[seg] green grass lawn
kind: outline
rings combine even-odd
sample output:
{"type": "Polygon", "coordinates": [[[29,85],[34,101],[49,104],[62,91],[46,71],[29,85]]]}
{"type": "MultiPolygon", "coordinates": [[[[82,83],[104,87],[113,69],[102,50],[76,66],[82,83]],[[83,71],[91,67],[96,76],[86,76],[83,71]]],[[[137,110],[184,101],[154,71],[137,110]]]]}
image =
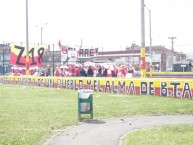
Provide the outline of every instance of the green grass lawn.
{"type": "Polygon", "coordinates": [[[193,124],[180,124],[176,125],[167,125],[157,126],[145,129],[143,129],[139,130],[127,135],[124,140],[123,143],[125,145],[193,145],[193,124]]]}
{"type": "MultiPolygon", "coordinates": [[[[73,90],[46,88],[30,86],[10,85],[0,85],[0,144],[7,145],[32,145],[41,144],[53,135],[55,130],[59,129],[64,128],[69,125],[78,124],[78,107],[77,100],[78,95],[77,91],[73,90]]],[[[108,118],[113,117],[120,116],[143,115],[156,115],[179,114],[193,114],[193,101],[191,100],[169,98],[150,96],[138,96],[126,95],[103,93],[99,93],[93,92],[94,103],[94,119],[108,118]]]]}

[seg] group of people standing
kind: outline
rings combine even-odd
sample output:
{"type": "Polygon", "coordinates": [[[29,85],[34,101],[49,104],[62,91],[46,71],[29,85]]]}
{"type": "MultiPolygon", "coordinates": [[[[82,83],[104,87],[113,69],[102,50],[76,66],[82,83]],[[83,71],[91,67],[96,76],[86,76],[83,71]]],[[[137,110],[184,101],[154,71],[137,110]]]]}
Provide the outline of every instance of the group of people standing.
{"type": "MultiPolygon", "coordinates": [[[[134,76],[135,74],[135,70],[133,66],[129,65],[128,66],[124,65],[117,66],[113,64],[107,65],[103,64],[91,65],[82,65],[78,64],[76,65],[64,66],[56,67],[55,70],[54,76],[59,77],[114,77],[129,78],[134,76]]],[[[51,71],[50,67],[48,68],[34,69],[30,70],[31,75],[34,76],[51,76],[51,71]]],[[[19,70],[15,69],[17,70],[12,69],[12,75],[15,76],[22,76],[26,73],[24,69],[19,70]]]]}
{"type": "Polygon", "coordinates": [[[100,65],[92,66],[86,66],[82,65],[80,66],[74,65],[76,66],[70,66],[65,68],[61,68],[57,67],[55,71],[55,76],[58,77],[133,77],[134,73],[134,67],[130,66],[125,66],[121,65],[118,67],[114,65],[105,66],[100,65]]]}

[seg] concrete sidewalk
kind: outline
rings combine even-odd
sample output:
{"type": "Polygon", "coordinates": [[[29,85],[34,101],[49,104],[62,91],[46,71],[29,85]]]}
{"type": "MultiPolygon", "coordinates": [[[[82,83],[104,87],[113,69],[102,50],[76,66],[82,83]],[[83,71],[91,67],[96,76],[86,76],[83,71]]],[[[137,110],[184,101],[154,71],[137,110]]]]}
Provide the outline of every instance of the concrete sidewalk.
{"type": "Polygon", "coordinates": [[[191,123],[193,123],[193,116],[191,115],[184,115],[182,116],[143,116],[133,117],[121,118],[117,118],[102,120],[92,120],[88,122],[82,124],[78,126],[71,127],[65,130],[61,133],[55,136],[49,140],[46,144],[47,145],[118,145],[120,142],[120,138],[125,134],[132,131],[143,128],[160,125],[167,124],[191,123]]]}

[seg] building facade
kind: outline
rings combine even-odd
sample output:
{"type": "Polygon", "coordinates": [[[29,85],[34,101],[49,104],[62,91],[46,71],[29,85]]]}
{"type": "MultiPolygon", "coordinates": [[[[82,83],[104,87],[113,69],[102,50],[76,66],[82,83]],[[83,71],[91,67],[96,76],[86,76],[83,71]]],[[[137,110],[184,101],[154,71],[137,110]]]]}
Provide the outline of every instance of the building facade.
{"type": "Polygon", "coordinates": [[[0,44],[0,74],[3,75],[10,72],[11,67],[10,62],[10,49],[9,45],[5,44],[0,44]]]}

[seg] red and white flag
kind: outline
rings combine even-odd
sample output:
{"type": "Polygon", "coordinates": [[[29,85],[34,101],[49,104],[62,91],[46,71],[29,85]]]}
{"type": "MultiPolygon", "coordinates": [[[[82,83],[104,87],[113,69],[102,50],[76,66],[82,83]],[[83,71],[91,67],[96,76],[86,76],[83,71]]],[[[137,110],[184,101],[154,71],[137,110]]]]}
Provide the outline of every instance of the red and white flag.
{"type": "Polygon", "coordinates": [[[68,47],[66,46],[60,46],[61,50],[61,51],[63,54],[67,54],[68,50],[68,47]]]}

